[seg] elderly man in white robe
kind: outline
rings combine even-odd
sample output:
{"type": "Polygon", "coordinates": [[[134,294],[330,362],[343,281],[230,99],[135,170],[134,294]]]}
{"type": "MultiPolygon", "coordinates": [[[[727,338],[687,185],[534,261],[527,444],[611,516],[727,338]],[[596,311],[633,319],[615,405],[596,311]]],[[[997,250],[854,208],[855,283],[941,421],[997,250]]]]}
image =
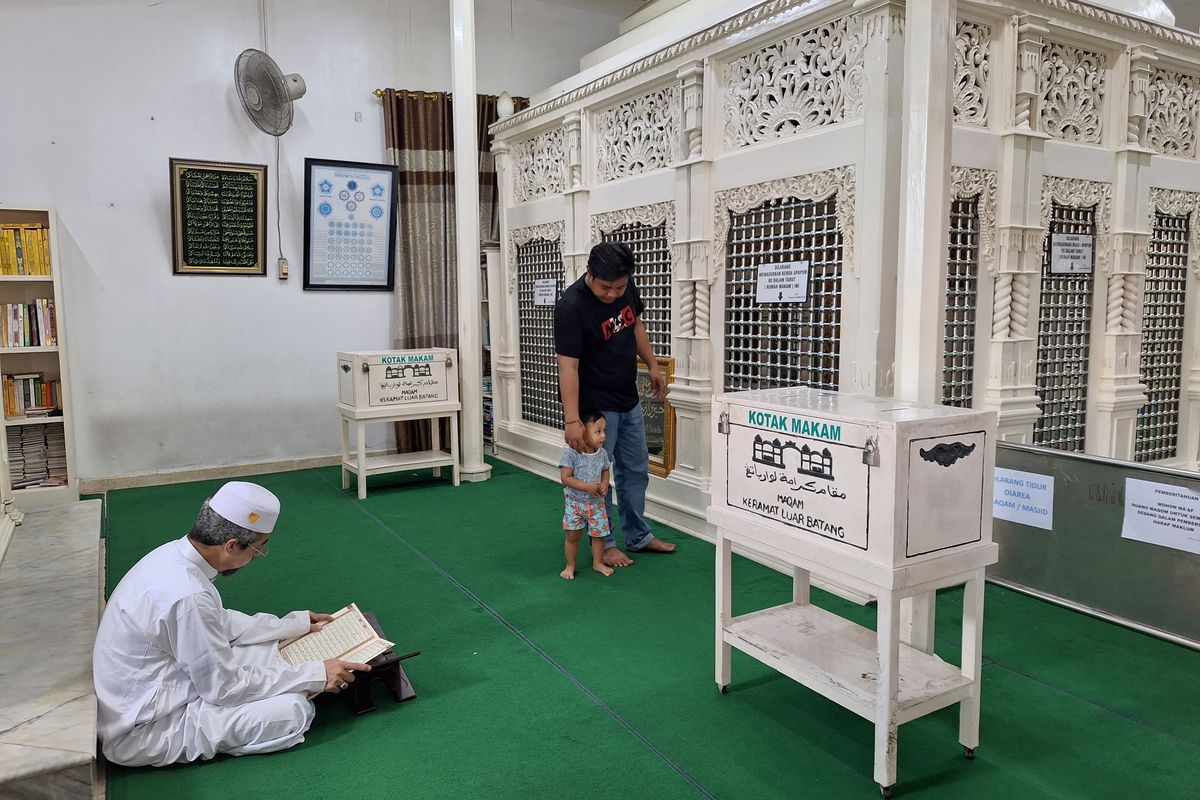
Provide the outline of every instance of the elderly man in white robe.
{"type": "Polygon", "coordinates": [[[337,660],[290,665],[279,655],[279,641],[318,629],[331,616],[298,610],[282,618],[262,612],[253,616],[225,608],[213,582],[217,575],[230,575],[267,553],[268,541],[279,515],[280,503],[271,492],[255,484],[231,481],[205,502],[191,531],[183,538],[165,543],[142,558],[123,578],[110,597],[98,629],[93,658],[94,677],[99,708],[98,725],[103,752],[110,762],[128,766],[158,766],[208,759],[220,753],[243,755],[283,750],[303,741],[316,713],[310,697],[323,691],[336,693],[354,681],[354,672],[369,670],[367,665],[337,660]]]}

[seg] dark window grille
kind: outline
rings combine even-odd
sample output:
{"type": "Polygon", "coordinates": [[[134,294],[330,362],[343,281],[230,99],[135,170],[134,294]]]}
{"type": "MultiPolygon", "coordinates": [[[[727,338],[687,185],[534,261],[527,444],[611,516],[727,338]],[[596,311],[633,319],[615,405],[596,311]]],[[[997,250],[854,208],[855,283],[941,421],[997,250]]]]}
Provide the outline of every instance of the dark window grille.
{"type": "Polygon", "coordinates": [[[1188,274],[1188,248],[1190,221],[1188,216],[1156,214],[1147,254],[1141,353],[1141,376],[1146,387],[1148,402],[1138,413],[1134,457],[1139,463],[1176,458],[1178,445],[1184,348],[1184,313],[1188,274]]]}
{"type": "Polygon", "coordinates": [[[1034,444],[1055,449],[1082,452],[1085,444],[1090,338],[1093,299],[1095,246],[1093,249],[1093,271],[1087,274],[1051,274],[1050,267],[1053,236],[1058,233],[1095,235],[1095,207],[1072,207],[1053,203],[1049,228],[1044,250],[1038,335],[1036,387],[1043,413],[1034,426],[1034,444]]]}
{"type": "Polygon", "coordinates": [[[733,391],[798,385],[831,390],[839,389],[843,254],[842,234],[838,226],[835,196],[819,201],[788,199],[772,200],[743,214],[732,213],[726,250],[725,339],[725,389],[733,391]],[[759,305],[756,299],[758,265],[763,264],[809,260],[808,302],[759,305]]]}
{"type": "Polygon", "coordinates": [[[622,241],[629,245],[635,255],[636,267],[633,279],[645,306],[642,318],[654,352],[657,356],[669,356],[671,352],[671,297],[672,281],[670,247],[666,225],[649,225],[641,223],[634,223],[621,226],[610,232],[601,232],[602,241],[622,241]]]}
{"type": "Polygon", "coordinates": [[[537,239],[517,247],[518,301],[520,328],[519,343],[521,415],[524,420],[556,428],[563,428],[562,409],[558,394],[558,373],[553,330],[553,306],[534,306],[534,282],[543,279],[555,279],[557,299],[564,289],[564,273],[560,242],[537,239]]]}
{"type": "Polygon", "coordinates": [[[952,200],[950,212],[946,296],[946,309],[942,390],[942,404],[966,408],[972,407],[975,355],[976,317],[976,303],[978,287],[979,222],[978,197],[952,200]]]}

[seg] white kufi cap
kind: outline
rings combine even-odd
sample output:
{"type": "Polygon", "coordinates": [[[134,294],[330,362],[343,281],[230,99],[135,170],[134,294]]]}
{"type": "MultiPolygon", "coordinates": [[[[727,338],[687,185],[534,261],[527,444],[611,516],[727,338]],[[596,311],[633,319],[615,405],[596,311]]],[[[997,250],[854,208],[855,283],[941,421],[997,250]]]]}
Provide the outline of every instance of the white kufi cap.
{"type": "Polygon", "coordinates": [[[253,483],[234,481],[223,485],[209,501],[209,507],[221,517],[244,528],[260,533],[270,533],[273,529],[280,513],[280,503],[277,497],[266,489],[253,483]]]}

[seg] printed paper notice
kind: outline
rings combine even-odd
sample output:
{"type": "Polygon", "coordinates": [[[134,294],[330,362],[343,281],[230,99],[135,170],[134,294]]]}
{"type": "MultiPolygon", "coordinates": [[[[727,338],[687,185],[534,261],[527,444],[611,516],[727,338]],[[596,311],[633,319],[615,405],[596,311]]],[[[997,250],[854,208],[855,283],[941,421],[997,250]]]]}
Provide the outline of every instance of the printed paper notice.
{"type": "Polygon", "coordinates": [[[1122,538],[1149,543],[1200,555],[1200,492],[1174,485],[1126,478],[1125,505],[1122,538]]]}
{"type": "Polygon", "coordinates": [[[557,281],[552,277],[547,279],[538,279],[534,281],[534,306],[555,306],[557,289],[557,281]]]}
{"type": "Polygon", "coordinates": [[[993,518],[1006,520],[1033,527],[1052,530],[1053,518],[1054,477],[996,467],[994,473],[993,518]]]}
{"type": "Polygon", "coordinates": [[[808,280],[810,261],[791,262],[758,265],[756,302],[760,304],[775,303],[802,303],[807,301],[808,280]]]}
{"type": "Polygon", "coordinates": [[[1076,234],[1054,233],[1051,238],[1051,256],[1050,273],[1055,274],[1091,274],[1093,266],[1094,236],[1086,234],[1076,234]]]}

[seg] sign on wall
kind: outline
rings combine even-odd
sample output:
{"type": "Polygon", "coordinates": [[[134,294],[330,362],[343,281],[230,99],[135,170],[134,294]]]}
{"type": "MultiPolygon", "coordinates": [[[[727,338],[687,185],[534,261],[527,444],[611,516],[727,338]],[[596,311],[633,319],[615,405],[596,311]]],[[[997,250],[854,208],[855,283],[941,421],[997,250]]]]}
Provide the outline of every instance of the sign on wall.
{"type": "Polygon", "coordinates": [[[1050,270],[1052,274],[1090,274],[1093,269],[1094,236],[1085,234],[1052,233],[1051,238],[1051,249],[1050,270]]]}
{"type": "Polygon", "coordinates": [[[1125,506],[1121,537],[1200,555],[1200,492],[1181,486],[1127,478],[1125,485],[1125,506]]]}
{"type": "Polygon", "coordinates": [[[544,278],[534,280],[534,291],[533,302],[534,306],[554,306],[556,302],[557,288],[557,280],[554,278],[544,278]]]}
{"type": "Polygon", "coordinates": [[[994,471],[993,517],[1047,530],[1053,530],[1054,477],[1040,474],[997,467],[994,471]]]}
{"type": "Polygon", "coordinates": [[[757,281],[756,302],[760,304],[779,303],[802,303],[807,301],[810,262],[806,260],[783,263],[762,264],[757,267],[757,281]]]}

